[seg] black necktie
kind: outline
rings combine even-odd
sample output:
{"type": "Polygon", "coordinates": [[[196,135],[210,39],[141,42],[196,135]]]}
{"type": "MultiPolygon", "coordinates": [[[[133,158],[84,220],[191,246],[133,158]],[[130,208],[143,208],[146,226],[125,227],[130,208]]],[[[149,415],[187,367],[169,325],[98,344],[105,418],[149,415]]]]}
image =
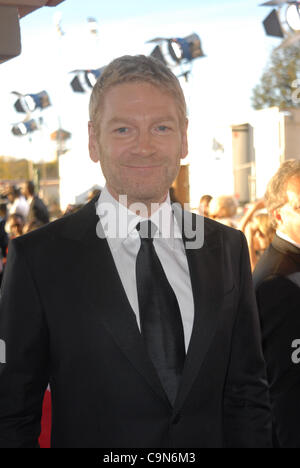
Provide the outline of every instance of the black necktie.
{"type": "Polygon", "coordinates": [[[183,369],[185,357],[185,350],[184,335],[181,315],[177,299],[173,290],[168,281],[154,247],[153,242],[153,232],[156,227],[151,221],[145,221],[136,225],[141,238],[141,246],[136,259],[136,275],[141,327],[141,332],[143,337],[150,357],[159,377],[165,391],[172,405],[174,405],[183,369]]]}

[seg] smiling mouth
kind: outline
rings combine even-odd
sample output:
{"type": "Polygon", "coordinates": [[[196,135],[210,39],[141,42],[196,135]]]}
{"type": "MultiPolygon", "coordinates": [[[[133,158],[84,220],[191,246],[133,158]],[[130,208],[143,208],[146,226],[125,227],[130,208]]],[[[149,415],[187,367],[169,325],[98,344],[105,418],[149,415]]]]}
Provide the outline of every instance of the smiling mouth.
{"type": "Polygon", "coordinates": [[[158,165],[154,166],[129,166],[125,165],[124,167],[132,169],[152,169],[160,167],[162,167],[158,165]]]}

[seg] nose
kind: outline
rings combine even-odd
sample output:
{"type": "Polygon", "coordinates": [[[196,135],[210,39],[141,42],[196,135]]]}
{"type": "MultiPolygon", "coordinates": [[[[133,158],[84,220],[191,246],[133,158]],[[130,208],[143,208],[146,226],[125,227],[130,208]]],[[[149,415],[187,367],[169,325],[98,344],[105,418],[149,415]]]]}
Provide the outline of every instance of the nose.
{"type": "Polygon", "coordinates": [[[146,129],[140,129],[136,136],[135,143],[133,149],[133,153],[142,156],[149,156],[153,154],[155,150],[154,148],[153,139],[150,131],[146,129]]]}

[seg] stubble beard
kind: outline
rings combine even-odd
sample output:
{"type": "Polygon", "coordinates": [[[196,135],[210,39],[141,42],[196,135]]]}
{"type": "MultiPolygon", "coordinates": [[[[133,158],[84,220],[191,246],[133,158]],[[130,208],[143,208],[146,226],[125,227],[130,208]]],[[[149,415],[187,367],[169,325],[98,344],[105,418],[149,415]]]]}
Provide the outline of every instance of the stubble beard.
{"type": "Polygon", "coordinates": [[[134,204],[141,204],[146,206],[149,214],[151,211],[151,205],[156,204],[160,204],[165,201],[169,190],[172,184],[176,178],[179,171],[180,165],[176,166],[172,168],[168,167],[165,168],[164,173],[161,177],[161,182],[157,181],[152,186],[145,182],[145,180],[132,180],[129,178],[122,178],[122,174],[119,173],[119,178],[110,169],[106,170],[105,164],[101,164],[103,174],[106,180],[107,187],[112,196],[120,203],[120,196],[123,196],[122,201],[125,195],[127,203],[127,208],[134,204]]]}

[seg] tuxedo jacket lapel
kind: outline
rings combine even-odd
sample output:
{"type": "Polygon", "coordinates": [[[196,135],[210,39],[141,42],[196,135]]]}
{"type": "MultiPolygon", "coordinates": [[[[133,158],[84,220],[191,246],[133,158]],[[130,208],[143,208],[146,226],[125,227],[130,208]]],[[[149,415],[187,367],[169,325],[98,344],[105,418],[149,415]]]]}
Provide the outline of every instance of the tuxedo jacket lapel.
{"type": "MultiPolygon", "coordinates": [[[[200,229],[203,229],[203,246],[195,249],[188,247],[190,241],[193,237],[193,228],[192,226],[193,214],[185,212],[184,226],[182,230],[183,238],[186,248],[186,254],[188,262],[194,300],[194,321],[193,330],[188,350],[183,374],[180,387],[175,404],[175,411],[180,409],[190,390],[201,368],[218,324],[218,317],[226,283],[223,272],[224,264],[219,262],[222,257],[222,238],[220,232],[216,230],[209,232],[204,232],[205,226],[204,219],[200,229]]],[[[175,216],[183,222],[179,215],[175,211],[175,216]]]]}

